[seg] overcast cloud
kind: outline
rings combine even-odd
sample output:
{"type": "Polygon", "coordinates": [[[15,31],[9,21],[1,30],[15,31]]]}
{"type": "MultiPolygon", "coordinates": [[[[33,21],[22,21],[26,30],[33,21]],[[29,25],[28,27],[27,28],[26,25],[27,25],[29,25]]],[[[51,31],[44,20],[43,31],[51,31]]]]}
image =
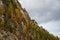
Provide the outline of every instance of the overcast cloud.
{"type": "Polygon", "coordinates": [[[20,0],[21,3],[24,9],[25,7],[27,11],[28,11],[31,18],[36,20],[40,26],[42,26],[49,31],[49,32],[54,34],[60,36],[60,0],[20,0]]]}

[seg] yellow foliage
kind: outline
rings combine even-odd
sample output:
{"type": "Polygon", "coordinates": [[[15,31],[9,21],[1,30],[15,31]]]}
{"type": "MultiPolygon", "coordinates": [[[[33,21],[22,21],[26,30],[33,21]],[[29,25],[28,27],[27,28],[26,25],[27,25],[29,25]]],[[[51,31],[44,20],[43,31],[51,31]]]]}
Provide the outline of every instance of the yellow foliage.
{"type": "Polygon", "coordinates": [[[23,32],[26,33],[27,32],[27,28],[26,25],[23,25],[23,32]]]}
{"type": "Polygon", "coordinates": [[[20,11],[17,9],[15,9],[16,15],[18,19],[20,16],[20,11]]]}

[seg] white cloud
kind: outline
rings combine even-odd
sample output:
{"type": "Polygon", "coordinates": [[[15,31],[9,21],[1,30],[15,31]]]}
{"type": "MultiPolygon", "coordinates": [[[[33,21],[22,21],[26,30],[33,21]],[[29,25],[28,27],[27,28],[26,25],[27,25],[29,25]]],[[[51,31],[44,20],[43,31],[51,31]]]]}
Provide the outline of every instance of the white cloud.
{"type": "Polygon", "coordinates": [[[26,7],[24,8],[31,9],[29,8],[34,9],[41,8],[51,6],[52,6],[56,5],[54,6],[59,5],[59,1],[57,0],[20,0],[21,3],[23,7],[26,7]]]}
{"type": "Polygon", "coordinates": [[[51,21],[49,22],[40,24],[40,26],[44,26],[42,27],[44,28],[50,32],[51,33],[59,36],[60,38],[60,21],[51,21]]]}

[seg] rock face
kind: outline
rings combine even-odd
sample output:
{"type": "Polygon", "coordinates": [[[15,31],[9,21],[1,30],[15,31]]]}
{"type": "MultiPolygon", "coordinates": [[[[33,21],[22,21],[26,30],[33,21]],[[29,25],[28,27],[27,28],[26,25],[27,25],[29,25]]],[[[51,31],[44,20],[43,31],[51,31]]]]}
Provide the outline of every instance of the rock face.
{"type": "Polygon", "coordinates": [[[29,15],[28,14],[28,13],[25,8],[22,8],[21,4],[17,1],[19,0],[0,0],[0,40],[60,40],[60,38],[58,38],[58,37],[51,34],[46,30],[43,28],[38,26],[37,22],[34,20],[30,19],[29,15]]]}

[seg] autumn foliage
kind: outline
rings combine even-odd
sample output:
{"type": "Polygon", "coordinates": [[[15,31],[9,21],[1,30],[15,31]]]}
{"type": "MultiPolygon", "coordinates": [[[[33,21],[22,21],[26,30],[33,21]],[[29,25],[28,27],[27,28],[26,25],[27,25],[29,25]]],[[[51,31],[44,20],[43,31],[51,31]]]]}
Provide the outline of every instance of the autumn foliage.
{"type": "Polygon", "coordinates": [[[31,19],[30,18],[28,14],[28,13],[25,8],[22,8],[21,4],[17,1],[19,0],[0,0],[0,40],[60,40],[60,38],[56,36],[55,36],[52,34],[51,34],[46,30],[42,27],[41,26],[39,27],[36,21],[31,19]],[[4,36],[1,36],[2,35],[4,36]]]}

